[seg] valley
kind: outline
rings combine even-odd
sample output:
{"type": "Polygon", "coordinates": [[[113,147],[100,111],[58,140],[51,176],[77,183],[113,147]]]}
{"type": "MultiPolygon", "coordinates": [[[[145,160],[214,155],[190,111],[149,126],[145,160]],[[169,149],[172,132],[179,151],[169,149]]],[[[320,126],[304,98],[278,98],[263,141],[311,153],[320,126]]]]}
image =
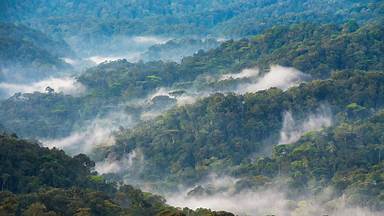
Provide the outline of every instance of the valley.
{"type": "Polygon", "coordinates": [[[384,212],[383,138],[384,124],[384,3],[372,0],[344,1],[245,1],[229,0],[207,1],[143,1],[123,0],[114,2],[65,0],[61,1],[38,0],[24,5],[19,0],[1,2],[0,29],[0,185],[0,215],[157,215],[161,216],[304,215],[378,216],[384,212]]]}

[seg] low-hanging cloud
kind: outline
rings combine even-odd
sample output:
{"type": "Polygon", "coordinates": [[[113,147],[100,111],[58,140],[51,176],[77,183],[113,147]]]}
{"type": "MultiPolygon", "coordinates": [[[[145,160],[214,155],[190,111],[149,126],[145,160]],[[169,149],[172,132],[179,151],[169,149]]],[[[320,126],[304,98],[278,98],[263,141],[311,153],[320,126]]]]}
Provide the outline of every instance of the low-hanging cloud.
{"type": "Polygon", "coordinates": [[[114,61],[121,59],[125,59],[130,62],[139,62],[137,61],[141,60],[141,54],[142,52],[135,51],[131,51],[120,55],[99,55],[91,56],[84,59],[97,65],[102,63],[106,63],[114,61]]]}
{"type": "Polygon", "coordinates": [[[215,210],[222,210],[232,212],[241,215],[286,215],[286,209],[288,205],[288,200],[285,199],[283,194],[277,191],[273,191],[265,190],[267,191],[253,192],[244,192],[236,194],[218,194],[210,195],[202,197],[195,197],[189,198],[185,196],[177,196],[167,197],[167,200],[170,205],[180,207],[188,207],[192,209],[203,208],[207,208],[215,210]]]}
{"type": "Polygon", "coordinates": [[[91,153],[95,148],[103,146],[110,146],[115,144],[115,137],[113,132],[117,131],[121,127],[131,127],[134,123],[131,118],[131,116],[123,111],[119,110],[120,111],[114,111],[103,117],[94,119],[90,122],[86,122],[82,125],[86,125],[85,126],[73,132],[68,136],[63,138],[53,139],[41,139],[44,146],[51,148],[55,147],[61,149],[62,149],[71,154],[86,153],[91,153]]]}
{"type": "Polygon", "coordinates": [[[243,69],[240,73],[236,73],[224,74],[219,78],[219,81],[224,80],[233,79],[237,79],[250,78],[259,76],[260,72],[258,68],[245,68],[247,69],[243,69]]]}
{"type": "Polygon", "coordinates": [[[181,106],[194,103],[198,100],[209,96],[215,93],[223,93],[234,92],[240,94],[262,90],[274,87],[285,89],[298,84],[308,79],[308,76],[293,68],[288,68],[277,65],[272,65],[271,70],[267,73],[261,76],[258,68],[250,68],[242,70],[240,73],[226,74],[219,77],[215,77],[207,75],[203,75],[199,77],[194,81],[192,86],[182,89],[167,87],[162,87],[158,89],[141,101],[135,103],[135,106],[148,107],[147,105],[154,101],[157,98],[161,98],[160,100],[164,102],[160,107],[144,109],[140,115],[140,120],[150,120],[160,115],[175,106],[181,106]],[[219,90],[214,88],[202,88],[199,86],[203,83],[207,83],[208,87],[212,83],[219,81],[227,80],[230,79],[249,79],[245,82],[238,84],[237,89],[232,86],[227,86],[219,90]],[[178,91],[180,93],[173,94],[178,91]]]}
{"type": "MultiPolygon", "coordinates": [[[[284,90],[297,85],[309,79],[311,77],[294,68],[279,66],[281,65],[270,65],[270,71],[264,74],[260,74],[260,71],[257,67],[244,69],[239,73],[224,74],[217,78],[210,76],[199,77],[208,83],[233,79],[236,80],[246,80],[246,82],[240,82],[237,87],[229,86],[223,88],[219,90],[215,89],[203,89],[193,86],[185,90],[184,94],[177,96],[170,95],[169,93],[171,89],[160,88],[153,96],[163,95],[168,96],[177,100],[177,105],[191,104],[202,98],[207,97],[215,93],[224,93],[233,92],[238,94],[242,94],[250,92],[255,92],[275,87],[284,90]]],[[[195,83],[196,83],[198,87],[199,79],[196,79],[195,83]]]]}
{"type": "Polygon", "coordinates": [[[157,44],[161,44],[165,43],[169,40],[170,40],[169,38],[153,36],[136,36],[132,38],[133,42],[137,43],[138,44],[147,44],[152,45],[157,44]]]}
{"type": "Polygon", "coordinates": [[[315,114],[310,114],[307,118],[302,121],[295,121],[293,117],[291,112],[288,111],[284,113],[283,124],[280,134],[279,144],[290,144],[295,142],[299,140],[301,136],[307,132],[314,131],[318,131],[326,127],[330,127],[332,124],[332,117],[330,109],[325,106],[321,106],[315,114]]]}
{"type": "MultiPolygon", "coordinates": [[[[278,65],[271,65],[270,71],[260,76],[253,82],[240,85],[237,90],[238,93],[255,92],[262,90],[268,89],[272,87],[281,88],[279,89],[285,90],[293,86],[295,86],[308,79],[309,76],[294,68],[289,67],[285,67],[278,65]]],[[[254,75],[258,75],[258,71],[257,67],[252,69],[249,69],[245,72],[241,72],[239,76],[254,75]]]]}
{"type": "Polygon", "coordinates": [[[287,190],[280,186],[265,186],[259,189],[247,189],[239,191],[234,190],[235,184],[240,180],[229,176],[211,175],[198,185],[202,188],[210,190],[215,192],[202,194],[195,196],[189,196],[191,188],[182,190],[178,193],[173,193],[166,196],[168,204],[179,207],[188,207],[192,209],[203,208],[208,208],[214,210],[222,210],[231,212],[241,216],[243,215],[262,216],[268,215],[297,216],[311,216],[326,215],[349,216],[379,216],[384,212],[375,212],[367,208],[355,206],[351,206],[347,203],[344,195],[338,197],[334,197],[335,192],[332,188],[328,188],[316,195],[299,195],[295,197],[289,196],[286,193],[287,190]]]}
{"type": "Polygon", "coordinates": [[[59,77],[55,78],[50,78],[36,82],[32,83],[25,84],[15,83],[6,83],[4,82],[0,83],[0,91],[6,96],[10,96],[17,92],[26,93],[41,92],[45,92],[47,87],[51,87],[57,92],[63,92],[61,93],[77,96],[82,94],[85,92],[86,88],[73,77],[59,77]]]}
{"type": "Polygon", "coordinates": [[[285,213],[289,203],[285,196],[285,194],[276,190],[268,189],[257,191],[248,190],[236,191],[235,186],[239,179],[225,175],[218,175],[214,173],[211,173],[203,180],[193,187],[184,189],[181,189],[179,193],[173,193],[166,197],[169,204],[175,206],[181,207],[186,206],[192,209],[203,208],[207,208],[215,210],[222,210],[232,212],[239,215],[285,215],[285,213]],[[191,196],[191,191],[199,187],[208,192],[191,196]]]}
{"type": "Polygon", "coordinates": [[[98,173],[102,174],[113,173],[121,173],[121,172],[129,170],[135,166],[139,166],[143,163],[144,159],[144,157],[143,152],[139,149],[134,149],[129,153],[123,156],[123,157],[119,159],[118,160],[114,154],[109,154],[107,158],[104,160],[96,163],[96,165],[95,169],[98,173]]]}

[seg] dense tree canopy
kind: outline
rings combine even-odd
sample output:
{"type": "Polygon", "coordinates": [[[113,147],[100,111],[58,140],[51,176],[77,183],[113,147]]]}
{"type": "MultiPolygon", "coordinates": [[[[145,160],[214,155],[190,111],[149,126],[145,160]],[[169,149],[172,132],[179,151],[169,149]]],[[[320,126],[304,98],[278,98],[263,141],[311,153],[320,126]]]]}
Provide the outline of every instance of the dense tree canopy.
{"type": "Polygon", "coordinates": [[[208,34],[230,36],[242,36],[256,34],[275,25],[285,25],[302,22],[325,23],[341,23],[351,19],[363,22],[380,16],[383,6],[382,2],[373,0],[359,0],[325,1],[317,0],[313,1],[305,0],[298,1],[292,0],[285,0],[281,1],[271,0],[256,1],[216,0],[201,1],[197,0],[189,1],[178,0],[164,1],[139,1],[129,0],[109,2],[103,1],[76,1],[72,0],[56,1],[38,0],[26,5],[22,1],[14,0],[4,0],[0,5],[3,12],[0,16],[1,20],[24,22],[50,33],[62,35],[69,37],[75,35],[94,41],[106,40],[114,35],[173,35],[208,34]]]}
{"type": "MultiPolygon", "coordinates": [[[[352,74],[340,72],[334,74],[331,80],[315,81],[292,88],[285,92],[275,88],[264,91],[242,95],[230,95],[217,94],[202,100],[192,105],[178,107],[170,111],[153,121],[145,122],[139,126],[121,133],[118,137],[117,144],[112,147],[113,155],[127,153],[137,149],[141,150],[146,160],[139,174],[154,181],[160,176],[183,182],[193,182],[201,176],[213,171],[225,170],[228,165],[236,165],[248,161],[255,153],[262,152],[268,145],[277,144],[282,126],[284,112],[291,111],[296,119],[305,119],[308,114],[315,113],[318,108],[324,105],[330,108],[337,121],[343,121],[343,113],[352,112],[353,106],[357,104],[367,110],[375,110],[381,108],[384,104],[383,86],[384,78],[383,73],[362,73],[356,72],[352,74]]],[[[369,115],[370,111],[362,112],[369,115]]],[[[130,170],[127,175],[133,174],[130,170]]]]}
{"type": "Polygon", "coordinates": [[[345,194],[345,198],[349,203],[371,207],[378,210],[383,210],[383,189],[384,183],[382,150],[383,152],[384,142],[382,134],[384,119],[383,111],[381,110],[373,116],[367,119],[361,120],[354,120],[341,123],[336,126],[328,128],[320,132],[313,132],[305,134],[298,142],[288,145],[279,145],[274,147],[272,158],[261,157],[257,158],[254,163],[243,164],[233,171],[233,175],[242,176],[243,180],[238,182],[238,186],[245,185],[257,187],[269,184],[264,179],[271,179],[284,176],[287,180],[287,183],[296,194],[309,189],[312,193],[321,193],[325,187],[333,186],[335,197],[345,194]]]}
{"type": "Polygon", "coordinates": [[[122,185],[118,187],[112,183],[107,183],[102,176],[97,175],[93,170],[95,163],[82,153],[73,157],[67,156],[64,151],[55,149],[50,150],[46,148],[40,147],[38,143],[19,139],[14,135],[0,134],[0,141],[0,171],[1,175],[0,182],[1,187],[0,196],[0,215],[47,215],[51,216],[58,215],[72,216],[77,215],[97,215],[104,216],[109,215],[113,216],[120,215],[160,215],[164,216],[183,215],[188,212],[192,215],[200,216],[211,215],[217,216],[222,215],[232,216],[232,214],[224,212],[213,212],[206,209],[202,209],[195,212],[189,209],[177,209],[166,205],[163,198],[149,193],[145,193],[128,185],[122,185]]]}
{"type": "MultiPolygon", "coordinates": [[[[78,77],[78,81],[87,87],[86,95],[80,97],[64,96],[60,94],[40,94],[42,93],[16,95],[0,104],[0,119],[3,125],[12,131],[17,131],[19,135],[33,137],[54,137],[67,136],[69,132],[94,116],[101,116],[109,111],[111,106],[135,99],[143,99],[160,87],[172,87],[176,89],[187,90],[191,86],[191,82],[195,82],[202,89],[205,84],[197,77],[206,75],[217,76],[227,73],[239,72],[243,68],[258,66],[267,70],[270,64],[278,64],[295,67],[315,78],[328,78],[333,71],[340,70],[352,71],[357,69],[363,72],[369,70],[381,70],[384,60],[383,29],[381,23],[373,23],[358,27],[353,21],[340,27],[333,25],[318,26],[314,25],[296,25],[288,27],[276,27],[252,38],[226,42],[219,47],[210,51],[198,53],[191,57],[184,58],[181,63],[165,62],[146,62],[130,63],[124,60],[106,63],[90,69],[78,77]],[[38,125],[38,130],[32,129],[31,124],[38,125]]],[[[232,84],[233,80],[228,82],[222,82],[213,85],[219,89],[223,86],[232,84]]]]}
{"type": "Polygon", "coordinates": [[[193,202],[210,197],[221,201],[227,197],[241,201],[249,195],[258,203],[257,193],[271,190],[287,202],[284,211],[299,210],[303,200],[316,208],[316,214],[324,206],[332,210],[352,206],[382,213],[384,209],[384,19],[384,2],[377,0],[341,0],[337,1],[297,0],[157,0],[142,1],[132,0],[111,1],[99,0],[36,0],[26,3],[20,0],[1,0],[0,8],[0,88],[5,89],[24,82],[44,79],[59,73],[69,76],[74,68],[84,68],[96,59],[113,58],[120,56],[140,55],[143,60],[133,63],[126,60],[108,61],[87,69],[76,75],[73,87],[80,86],[82,90],[70,96],[49,86],[45,87],[46,92],[18,93],[0,102],[0,215],[35,216],[143,215],[174,216],[234,216],[230,213],[200,208],[194,210],[169,206],[163,197],[142,191],[129,184],[193,202]],[[63,146],[63,150],[46,148],[42,146],[63,146]],[[183,198],[179,192],[187,190],[183,198]]]}
{"type": "Polygon", "coordinates": [[[39,31],[31,29],[26,26],[0,22],[0,81],[15,82],[29,80],[37,80],[52,75],[59,70],[71,69],[70,65],[61,60],[61,57],[74,56],[73,52],[67,44],[63,41],[56,41],[39,31]]]}

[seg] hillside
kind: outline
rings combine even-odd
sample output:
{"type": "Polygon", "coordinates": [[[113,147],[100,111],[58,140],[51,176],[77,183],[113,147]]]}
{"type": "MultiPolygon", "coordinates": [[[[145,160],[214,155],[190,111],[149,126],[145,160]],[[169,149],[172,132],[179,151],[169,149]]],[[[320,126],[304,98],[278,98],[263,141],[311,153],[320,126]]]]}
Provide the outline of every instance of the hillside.
{"type": "MultiPolygon", "coordinates": [[[[103,117],[108,113],[116,111],[116,105],[128,107],[123,113],[140,117],[143,112],[153,110],[146,101],[143,106],[135,100],[147,99],[152,103],[149,97],[160,89],[165,88],[172,93],[177,93],[189,97],[208,96],[212,93],[219,92],[230,92],[244,84],[253,84],[254,78],[219,80],[223,74],[238,73],[243,69],[259,66],[262,74],[268,73],[270,65],[279,64],[296,68],[307,74],[311,75],[312,79],[329,77],[332,72],[339,70],[352,71],[356,70],[367,71],[382,70],[384,59],[384,49],[382,24],[376,23],[358,27],[353,23],[348,23],[340,27],[332,25],[319,26],[311,25],[297,25],[285,27],[276,27],[250,39],[225,42],[219,47],[210,51],[200,52],[191,57],[184,58],[180,63],[166,62],[130,63],[123,60],[102,64],[86,71],[78,77],[78,81],[86,87],[86,95],[80,97],[66,96],[57,93],[53,94],[44,94],[40,93],[19,95],[8,99],[0,104],[0,119],[3,125],[12,131],[17,131],[20,136],[35,137],[57,137],[68,136],[71,130],[81,126],[81,122],[92,119],[96,116],[103,117]],[[32,129],[31,124],[36,125],[38,129],[32,129]],[[131,101],[134,105],[132,110],[131,101]]],[[[163,105],[163,110],[169,106],[163,105]]]]}
{"type": "Polygon", "coordinates": [[[242,1],[231,0],[187,1],[180,0],[164,1],[138,1],[128,0],[111,2],[101,1],[76,1],[72,0],[56,1],[39,0],[26,5],[22,1],[6,0],[0,4],[1,13],[0,20],[11,22],[20,22],[42,30],[46,33],[68,39],[74,47],[80,47],[92,49],[108,42],[113,38],[121,36],[144,35],[182,36],[198,35],[202,36],[211,35],[221,37],[242,37],[257,34],[276,25],[289,25],[295,23],[329,23],[340,24],[352,19],[362,23],[375,19],[383,12],[383,3],[375,0],[348,0],[336,1],[306,0],[296,1],[292,0],[242,1]]]}
{"type": "Polygon", "coordinates": [[[22,25],[17,25],[0,22],[0,81],[13,82],[25,82],[31,80],[36,80],[54,75],[56,73],[61,70],[67,70],[72,67],[61,59],[67,57],[74,56],[73,52],[67,44],[63,41],[56,41],[36,30],[34,30],[22,25]]]}
{"type": "MultiPolygon", "coordinates": [[[[384,99],[383,90],[384,75],[380,73],[370,73],[362,74],[358,71],[351,75],[345,72],[335,73],[331,79],[311,82],[283,91],[276,88],[243,95],[227,94],[229,95],[216,94],[191,105],[181,106],[171,110],[152,121],[142,123],[134,128],[119,133],[116,143],[108,152],[117,160],[124,160],[125,155],[133,151],[139,151],[145,156],[145,161],[138,164],[140,168],[138,174],[128,168],[122,175],[138,177],[152,181],[157,181],[163,179],[188,184],[193,183],[211,172],[225,172],[229,167],[248,162],[255,155],[267,153],[270,146],[279,143],[285,118],[284,113],[291,112],[294,121],[298,122],[307,121],[312,116],[315,124],[306,130],[319,130],[330,125],[322,119],[333,119],[334,125],[344,121],[345,115],[354,112],[351,104],[358,104],[360,116],[370,115],[383,106],[384,99]]],[[[306,132],[298,129],[289,133],[297,132],[299,136],[306,132]]]]}
{"type": "Polygon", "coordinates": [[[116,184],[106,182],[103,177],[99,176],[93,170],[95,163],[83,154],[72,157],[67,156],[62,150],[42,148],[36,143],[19,139],[13,135],[1,134],[0,139],[0,157],[2,161],[0,168],[1,175],[0,210],[1,215],[79,215],[160,215],[164,216],[171,215],[186,215],[182,212],[188,212],[192,215],[207,215],[224,216],[233,214],[222,212],[212,212],[208,210],[200,209],[194,212],[188,209],[180,210],[166,205],[165,200],[161,197],[146,193],[127,185],[116,186],[116,184]]]}
{"type": "Polygon", "coordinates": [[[265,216],[269,215],[294,216],[383,216],[384,211],[384,0],[177,0],[121,0],[117,1],[95,0],[0,0],[0,216],[265,216]]]}

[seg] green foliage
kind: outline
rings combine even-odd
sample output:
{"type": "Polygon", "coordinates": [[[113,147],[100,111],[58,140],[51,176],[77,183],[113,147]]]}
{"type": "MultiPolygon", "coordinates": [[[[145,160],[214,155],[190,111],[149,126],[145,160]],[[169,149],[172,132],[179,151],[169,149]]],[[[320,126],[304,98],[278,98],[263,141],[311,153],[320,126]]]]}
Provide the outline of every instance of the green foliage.
{"type": "MultiPolygon", "coordinates": [[[[349,31],[344,31],[345,27],[339,27],[331,25],[318,26],[314,25],[297,25],[289,27],[275,27],[251,39],[224,42],[219,48],[205,52],[200,52],[191,57],[184,58],[181,63],[164,62],[130,63],[124,60],[103,64],[88,70],[77,78],[80,82],[87,87],[87,94],[80,97],[65,96],[61,94],[40,94],[42,93],[16,95],[0,104],[0,120],[5,127],[11,131],[16,131],[19,135],[29,137],[59,137],[68,136],[71,131],[77,128],[84,122],[97,116],[101,117],[117,104],[134,99],[143,98],[161,87],[172,87],[183,90],[195,83],[198,89],[211,88],[219,90],[226,86],[235,86],[236,80],[214,83],[209,83],[198,77],[203,75],[218,76],[225,73],[237,72],[241,69],[258,65],[265,71],[267,66],[271,64],[279,64],[296,67],[306,73],[311,74],[314,78],[321,77],[328,78],[333,71],[340,70],[352,71],[357,70],[380,70],[383,66],[383,25],[377,24],[368,24],[357,29],[353,28],[349,31]]],[[[317,94],[321,95],[323,90],[319,89],[317,94]]]]}
{"type": "Polygon", "coordinates": [[[381,174],[384,165],[381,156],[384,145],[384,140],[382,134],[384,127],[384,112],[380,111],[374,116],[366,120],[341,124],[337,126],[329,128],[326,131],[318,133],[314,136],[304,137],[297,143],[287,146],[285,155],[281,157],[277,157],[271,158],[278,163],[287,163],[283,170],[282,175],[286,174],[291,177],[290,184],[297,189],[309,188],[312,179],[319,185],[313,189],[316,192],[326,186],[332,186],[336,190],[336,194],[346,194],[347,201],[354,204],[367,206],[382,210],[383,202],[380,196],[384,188],[384,178],[381,174]]]}
{"type": "Polygon", "coordinates": [[[97,95],[103,95],[108,97],[125,96],[130,98],[143,96],[161,86],[171,86],[181,82],[194,81],[199,75],[206,74],[217,75],[225,73],[236,72],[244,68],[256,66],[267,67],[271,64],[278,64],[294,67],[316,78],[328,78],[333,70],[379,70],[383,68],[384,56],[383,42],[384,32],[382,23],[364,25],[352,32],[345,32],[342,27],[331,25],[318,26],[306,24],[287,27],[275,27],[258,36],[251,39],[244,39],[237,41],[227,41],[217,48],[206,52],[199,52],[193,56],[184,58],[180,64],[159,62],[141,63],[133,64],[123,60],[98,66],[89,70],[79,77],[79,81],[86,85],[90,91],[97,95]],[[152,77],[157,79],[148,79],[152,77]]]}
{"type": "Polygon", "coordinates": [[[111,36],[122,35],[205,35],[209,34],[221,36],[233,36],[237,37],[256,34],[275,25],[283,25],[306,22],[321,23],[340,23],[350,20],[357,20],[363,22],[381,16],[383,5],[381,1],[367,0],[355,0],[325,1],[317,0],[313,1],[305,0],[298,1],[292,0],[285,0],[275,1],[271,0],[263,1],[209,0],[205,1],[193,0],[187,2],[182,0],[160,1],[140,1],[126,0],[115,2],[96,1],[86,0],[80,3],[73,0],[54,2],[43,0],[38,0],[26,5],[19,1],[5,0],[1,6],[3,12],[0,16],[0,20],[27,22],[39,27],[52,34],[63,35],[67,37],[74,36],[85,38],[87,42],[94,44],[107,41],[111,36]]]}
{"type": "MultiPolygon", "coordinates": [[[[178,212],[182,215],[180,211],[165,204],[165,200],[162,197],[143,192],[128,185],[122,185],[118,188],[112,183],[106,183],[103,177],[92,171],[95,163],[89,159],[86,155],[82,154],[72,157],[67,156],[62,150],[44,148],[35,143],[19,139],[14,136],[3,134],[0,137],[0,158],[2,162],[0,165],[0,172],[1,176],[0,181],[1,188],[0,195],[0,215],[49,216],[54,216],[59,215],[70,216],[75,215],[79,216],[98,215],[102,216],[131,215],[146,215],[150,216],[159,214],[166,209],[172,212],[178,212]]],[[[199,216],[212,215],[211,211],[207,210],[201,213],[188,210],[193,215],[199,216]]]]}
{"type": "MultiPolygon", "coordinates": [[[[110,148],[115,156],[138,149],[143,152],[145,159],[141,172],[135,174],[156,182],[160,178],[189,184],[195,182],[201,177],[212,171],[216,172],[227,171],[229,167],[247,163],[254,154],[263,151],[269,144],[278,142],[284,112],[288,110],[295,114],[296,119],[300,119],[325,104],[331,108],[334,113],[344,113],[349,112],[348,106],[352,103],[361,104],[368,108],[377,109],[384,106],[384,74],[380,73],[335,73],[332,79],[310,82],[284,91],[274,88],[264,91],[242,95],[224,94],[216,94],[191,105],[178,107],[164,114],[153,121],[145,122],[134,128],[118,133],[116,144],[110,148]]],[[[300,155],[312,150],[309,143],[295,150],[292,154],[300,155]]],[[[297,172],[306,167],[306,161],[300,161],[291,165],[297,168],[297,172]]],[[[272,174],[273,170],[267,169],[263,174],[272,174]]],[[[313,137],[314,133],[308,133],[303,137],[313,137]]],[[[131,171],[125,175],[136,175],[131,171]]]]}
{"type": "Polygon", "coordinates": [[[60,59],[62,57],[75,56],[67,44],[63,41],[56,41],[45,35],[41,32],[34,30],[22,25],[17,25],[0,22],[0,81],[8,80],[6,81],[11,82],[30,80],[36,80],[51,75],[59,70],[65,70],[71,68],[70,66],[60,59]],[[7,69],[12,70],[12,73],[7,73],[1,74],[2,69],[7,69]],[[20,80],[22,76],[26,80],[20,80]]]}
{"type": "Polygon", "coordinates": [[[213,39],[202,39],[184,38],[182,39],[174,39],[170,40],[163,44],[159,44],[149,47],[147,51],[143,54],[143,58],[148,61],[160,59],[164,59],[168,61],[179,61],[185,56],[189,56],[193,55],[195,51],[202,50],[207,50],[215,48],[221,44],[217,40],[213,39]]]}

